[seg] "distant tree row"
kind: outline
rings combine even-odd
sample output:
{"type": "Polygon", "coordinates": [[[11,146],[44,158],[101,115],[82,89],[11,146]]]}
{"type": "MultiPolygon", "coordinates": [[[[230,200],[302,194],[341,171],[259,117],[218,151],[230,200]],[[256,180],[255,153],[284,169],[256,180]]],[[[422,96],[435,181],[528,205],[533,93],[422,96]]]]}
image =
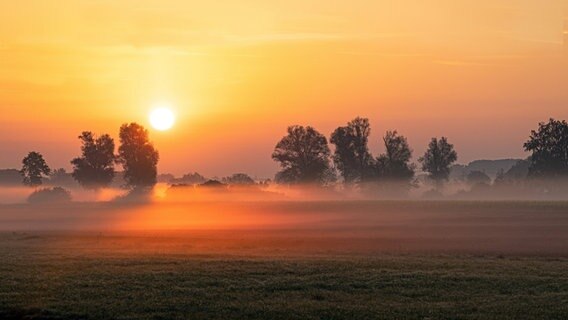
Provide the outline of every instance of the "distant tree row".
{"type": "MultiPolygon", "coordinates": [[[[276,178],[277,182],[294,184],[298,183],[325,184],[335,180],[337,170],[346,185],[360,185],[386,182],[399,184],[408,188],[411,184],[415,175],[415,166],[410,163],[412,156],[412,150],[409,146],[407,139],[396,131],[387,131],[382,140],[386,151],[375,158],[369,150],[368,144],[371,131],[368,119],[357,117],[343,126],[336,129],[331,133],[330,141],[335,147],[332,155],[325,136],[310,126],[290,126],[287,130],[287,135],[278,142],[272,155],[273,159],[280,163],[282,170],[277,173],[276,178]]],[[[450,167],[457,159],[457,154],[452,144],[449,143],[446,137],[432,139],[425,154],[417,160],[422,164],[422,170],[428,173],[431,179],[439,186],[449,177],[450,167]]]]}
{"type": "MultiPolygon", "coordinates": [[[[346,185],[387,182],[399,182],[405,185],[410,185],[415,175],[416,167],[411,163],[412,151],[408,144],[407,139],[396,131],[387,131],[382,140],[386,152],[375,157],[369,152],[368,144],[371,131],[368,119],[357,117],[343,126],[339,127],[332,132],[329,141],[335,147],[332,155],[327,138],[310,126],[290,126],[287,130],[287,135],[278,142],[272,155],[273,159],[279,163],[282,169],[276,175],[276,182],[293,184],[300,183],[307,183],[324,185],[335,180],[338,173],[346,185]]],[[[528,178],[568,178],[568,122],[551,119],[549,121],[540,123],[537,130],[533,130],[524,146],[524,150],[531,153],[528,159],[528,178]]],[[[426,172],[437,188],[441,187],[444,182],[448,180],[451,166],[456,161],[458,156],[453,145],[449,143],[446,137],[432,138],[424,155],[418,158],[422,171],[426,172]]],[[[487,183],[490,178],[482,172],[473,172],[468,175],[467,179],[470,184],[487,183]]]]}
{"type": "MultiPolygon", "coordinates": [[[[311,126],[289,126],[286,134],[276,145],[271,157],[280,164],[281,169],[276,175],[276,182],[288,184],[309,184],[326,185],[340,178],[347,187],[358,186],[375,186],[383,189],[398,185],[407,191],[415,181],[416,166],[411,162],[413,153],[406,138],[395,130],[386,132],[382,139],[384,152],[376,156],[371,153],[368,146],[371,129],[368,119],[357,117],[343,126],[336,128],[331,134],[329,139],[311,126]],[[329,143],[334,147],[332,153],[329,143]]],[[[97,189],[109,186],[116,174],[115,165],[123,166],[125,183],[132,188],[151,187],[157,182],[157,165],[160,155],[149,140],[147,129],[135,123],[121,125],[119,134],[120,145],[115,155],[115,142],[107,133],[98,136],[86,130],[78,137],[81,142],[81,155],[71,161],[73,168],[72,177],[86,189],[97,189]]],[[[568,178],[568,122],[551,119],[540,124],[537,129],[532,131],[523,149],[531,154],[522,164],[526,163],[529,178],[568,178]]],[[[449,178],[451,165],[457,161],[457,153],[445,137],[431,139],[424,154],[417,159],[420,167],[439,189],[449,178]]],[[[60,170],[52,171],[41,154],[33,151],[24,158],[20,172],[26,185],[35,186],[41,185],[45,176],[65,176],[60,170]]],[[[224,183],[245,185],[255,183],[247,174],[236,174],[222,179],[224,183]]],[[[490,178],[483,172],[469,172],[467,180],[471,185],[490,182],[490,178]]],[[[195,173],[178,179],[180,183],[203,183],[205,178],[195,173]]],[[[502,172],[497,178],[501,182],[505,177],[502,172]]]]}
{"type": "MultiPolygon", "coordinates": [[[[124,170],[124,178],[128,187],[135,188],[151,187],[157,183],[157,165],[159,158],[158,152],[149,140],[148,131],[140,125],[135,123],[122,125],[119,132],[120,146],[116,155],[114,139],[109,134],[103,134],[97,137],[91,131],[85,131],[78,137],[81,142],[81,155],[71,161],[73,168],[72,177],[84,188],[96,190],[110,185],[116,174],[115,164],[121,164],[124,170]]],[[[20,172],[23,177],[23,183],[30,186],[38,186],[42,184],[43,177],[50,175],[51,170],[40,153],[32,151],[22,161],[23,165],[20,172]]]]}

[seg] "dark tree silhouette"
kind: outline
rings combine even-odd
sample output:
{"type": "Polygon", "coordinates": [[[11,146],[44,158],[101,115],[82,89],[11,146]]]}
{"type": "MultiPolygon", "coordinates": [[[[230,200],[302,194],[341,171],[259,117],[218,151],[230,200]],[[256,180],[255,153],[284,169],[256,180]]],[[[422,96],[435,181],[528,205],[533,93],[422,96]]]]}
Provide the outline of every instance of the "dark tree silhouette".
{"type": "Polygon", "coordinates": [[[185,184],[190,185],[201,184],[207,181],[208,179],[200,174],[196,172],[192,173],[189,173],[184,175],[180,178],[173,179],[170,183],[173,184],[185,184]]]}
{"type": "Polygon", "coordinates": [[[97,189],[108,186],[112,181],[115,175],[114,165],[115,159],[114,151],[115,147],[114,140],[107,134],[102,135],[98,138],[94,136],[92,132],[85,131],[78,137],[82,143],[81,149],[82,153],[81,157],[76,158],[71,161],[73,168],[72,176],[79,184],[88,189],[97,189]]]}
{"type": "Polygon", "coordinates": [[[26,185],[35,187],[41,185],[43,177],[49,175],[51,171],[43,157],[40,153],[36,152],[30,152],[22,161],[23,166],[19,173],[23,176],[23,183],[26,185]]]}
{"type": "Polygon", "coordinates": [[[368,119],[358,117],[348,123],[347,126],[339,127],[331,134],[330,142],[335,145],[335,150],[333,156],[333,160],[338,170],[346,183],[361,182],[367,180],[371,175],[372,170],[373,158],[368,148],[368,138],[370,134],[370,127],[368,119]]]}
{"type": "Polygon", "coordinates": [[[410,162],[412,155],[412,151],[409,146],[407,140],[404,136],[398,135],[397,131],[387,131],[383,139],[385,147],[385,153],[376,158],[376,168],[377,176],[379,180],[410,182],[414,176],[414,166],[410,162]]]}
{"type": "Polygon", "coordinates": [[[558,121],[551,118],[548,123],[539,122],[539,127],[537,131],[532,131],[529,139],[524,145],[524,150],[532,153],[529,159],[529,175],[536,177],[547,177],[568,176],[568,123],[565,121],[558,121]]]}
{"type": "Polygon", "coordinates": [[[124,167],[124,178],[128,186],[135,188],[142,187],[150,187],[156,184],[157,180],[157,164],[159,160],[159,153],[149,141],[148,132],[143,126],[135,123],[121,125],[119,137],[121,144],[118,150],[118,154],[117,161],[124,167]]]}
{"type": "Polygon", "coordinates": [[[429,173],[429,177],[436,183],[436,187],[439,188],[442,186],[443,182],[448,180],[450,169],[450,165],[456,161],[457,161],[457,154],[452,144],[449,144],[446,137],[443,137],[439,139],[433,137],[423,157],[419,158],[419,161],[422,165],[422,170],[429,173]]]}
{"type": "Polygon", "coordinates": [[[255,183],[254,179],[253,179],[248,175],[244,173],[237,173],[228,177],[224,177],[222,180],[223,183],[230,185],[239,185],[243,186],[248,185],[254,185],[255,183]]]}
{"type": "Polygon", "coordinates": [[[278,142],[272,155],[272,157],[275,161],[279,162],[282,169],[276,176],[277,181],[283,183],[309,183],[324,184],[332,179],[330,164],[330,151],[327,142],[327,138],[310,126],[295,126],[287,127],[288,134],[278,142]]]}

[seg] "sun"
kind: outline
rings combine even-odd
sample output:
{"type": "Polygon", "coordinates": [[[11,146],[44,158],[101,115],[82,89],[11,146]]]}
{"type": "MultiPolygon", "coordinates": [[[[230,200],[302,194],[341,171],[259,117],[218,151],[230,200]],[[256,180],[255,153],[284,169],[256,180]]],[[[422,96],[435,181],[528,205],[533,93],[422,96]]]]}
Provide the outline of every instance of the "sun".
{"type": "Polygon", "coordinates": [[[150,113],[149,117],[150,123],[153,128],[157,130],[164,131],[170,129],[174,125],[175,121],[175,116],[173,112],[169,108],[165,107],[160,107],[155,109],[150,113]]]}

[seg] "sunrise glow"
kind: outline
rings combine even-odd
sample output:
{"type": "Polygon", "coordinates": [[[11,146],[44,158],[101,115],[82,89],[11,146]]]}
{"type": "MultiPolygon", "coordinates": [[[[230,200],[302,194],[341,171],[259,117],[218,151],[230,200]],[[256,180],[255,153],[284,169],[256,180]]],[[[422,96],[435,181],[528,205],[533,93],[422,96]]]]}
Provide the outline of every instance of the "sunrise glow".
{"type": "Polygon", "coordinates": [[[253,319],[568,319],[568,0],[234,0],[212,1],[182,0],[0,0],[0,319],[253,319]]]}
{"type": "Polygon", "coordinates": [[[168,130],[172,128],[175,122],[175,116],[171,109],[164,107],[160,107],[155,109],[151,112],[149,116],[149,120],[153,128],[160,131],[164,131],[168,130]]]}

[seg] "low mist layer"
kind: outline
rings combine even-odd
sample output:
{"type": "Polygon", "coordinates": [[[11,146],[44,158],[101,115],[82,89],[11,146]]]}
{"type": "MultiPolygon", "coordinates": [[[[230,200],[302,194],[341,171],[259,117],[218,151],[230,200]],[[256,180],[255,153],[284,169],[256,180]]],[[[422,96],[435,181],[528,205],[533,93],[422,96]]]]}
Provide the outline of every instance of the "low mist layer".
{"type": "MultiPolygon", "coordinates": [[[[125,239],[133,236],[145,238],[150,242],[165,238],[176,238],[172,250],[186,250],[186,244],[201,242],[191,238],[210,239],[204,242],[214,251],[228,251],[239,246],[251,252],[269,252],[276,249],[288,252],[330,252],[343,253],[395,251],[454,252],[476,252],[567,255],[568,229],[567,202],[475,202],[335,201],[307,202],[285,201],[255,202],[207,202],[181,203],[157,202],[145,204],[119,203],[79,203],[38,207],[25,205],[0,205],[0,228],[4,231],[14,232],[11,237],[17,239],[33,239],[47,231],[94,232],[94,237],[116,237],[125,239]]],[[[153,244],[151,248],[160,248],[153,244]]]]}

